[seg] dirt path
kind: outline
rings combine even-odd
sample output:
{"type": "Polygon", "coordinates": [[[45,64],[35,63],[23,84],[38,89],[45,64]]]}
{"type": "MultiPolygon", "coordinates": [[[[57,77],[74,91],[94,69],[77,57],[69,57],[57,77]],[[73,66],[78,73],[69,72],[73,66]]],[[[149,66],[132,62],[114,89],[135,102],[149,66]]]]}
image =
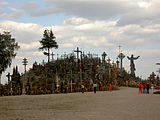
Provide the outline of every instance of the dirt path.
{"type": "Polygon", "coordinates": [[[137,89],[133,88],[122,88],[118,91],[108,92],[109,91],[101,92],[97,92],[95,95],[93,92],[87,93],[82,94],[82,93],[61,94],[49,95],[37,95],[29,96],[25,95],[21,96],[16,96],[0,97],[0,120],[160,120],[160,95],[148,94],[138,94],[137,89]]]}

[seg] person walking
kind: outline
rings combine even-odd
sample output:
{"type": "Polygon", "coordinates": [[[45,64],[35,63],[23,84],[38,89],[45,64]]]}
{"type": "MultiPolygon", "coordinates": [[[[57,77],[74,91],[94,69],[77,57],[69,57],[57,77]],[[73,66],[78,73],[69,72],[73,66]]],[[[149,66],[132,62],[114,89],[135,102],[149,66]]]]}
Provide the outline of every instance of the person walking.
{"type": "Polygon", "coordinates": [[[82,83],[81,88],[82,93],[84,93],[84,88],[85,88],[83,84],[82,83]]]}
{"type": "Polygon", "coordinates": [[[93,85],[94,91],[95,94],[97,89],[97,84],[95,82],[93,85]]]}
{"type": "Polygon", "coordinates": [[[146,93],[146,83],[143,83],[142,85],[143,89],[143,93],[146,93]]]}
{"type": "Polygon", "coordinates": [[[143,93],[142,92],[142,84],[140,82],[138,85],[139,94],[143,93]]]}
{"type": "Polygon", "coordinates": [[[147,93],[148,94],[149,94],[149,90],[150,86],[148,82],[146,85],[147,93]]]}
{"type": "Polygon", "coordinates": [[[113,88],[111,82],[109,85],[109,91],[111,92],[113,88]]]}

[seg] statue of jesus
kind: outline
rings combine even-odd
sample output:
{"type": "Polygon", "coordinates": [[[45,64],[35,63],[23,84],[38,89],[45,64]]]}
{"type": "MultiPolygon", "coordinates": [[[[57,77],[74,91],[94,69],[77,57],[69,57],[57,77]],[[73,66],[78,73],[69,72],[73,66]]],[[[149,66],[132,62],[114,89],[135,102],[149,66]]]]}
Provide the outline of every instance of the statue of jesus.
{"type": "Polygon", "coordinates": [[[141,56],[135,57],[134,57],[132,53],[131,57],[127,57],[129,56],[126,57],[130,60],[130,67],[131,75],[134,76],[135,76],[135,69],[136,71],[135,67],[134,60],[136,60],[141,56]]]}

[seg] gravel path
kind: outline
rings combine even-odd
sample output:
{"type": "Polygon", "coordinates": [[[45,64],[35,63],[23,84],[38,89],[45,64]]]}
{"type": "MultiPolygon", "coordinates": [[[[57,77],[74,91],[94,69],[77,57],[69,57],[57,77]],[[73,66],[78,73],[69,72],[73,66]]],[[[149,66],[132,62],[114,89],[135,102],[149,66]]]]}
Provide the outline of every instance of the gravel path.
{"type": "Polygon", "coordinates": [[[138,94],[138,90],[134,88],[120,88],[120,90],[111,92],[107,91],[102,92],[98,92],[95,94],[92,92],[82,94],[82,93],[59,94],[51,95],[30,95],[14,96],[0,97],[0,120],[160,120],[160,95],[150,94],[138,94]]]}

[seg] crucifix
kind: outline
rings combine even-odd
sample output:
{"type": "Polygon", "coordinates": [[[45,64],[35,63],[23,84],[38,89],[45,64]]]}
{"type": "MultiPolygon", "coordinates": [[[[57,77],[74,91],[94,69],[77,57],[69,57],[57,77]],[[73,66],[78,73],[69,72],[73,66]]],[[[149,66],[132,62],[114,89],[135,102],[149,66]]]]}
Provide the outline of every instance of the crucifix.
{"type": "Polygon", "coordinates": [[[131,75],[134,76],[135,76],[135,69],[136,71],[135,67],[134,60],[136,60],[141,56],[134,57],[133,53],[131,56],[132,57],[128,57],[127,55],[127,57],[130,61],[130,67],[131,75]]]}

